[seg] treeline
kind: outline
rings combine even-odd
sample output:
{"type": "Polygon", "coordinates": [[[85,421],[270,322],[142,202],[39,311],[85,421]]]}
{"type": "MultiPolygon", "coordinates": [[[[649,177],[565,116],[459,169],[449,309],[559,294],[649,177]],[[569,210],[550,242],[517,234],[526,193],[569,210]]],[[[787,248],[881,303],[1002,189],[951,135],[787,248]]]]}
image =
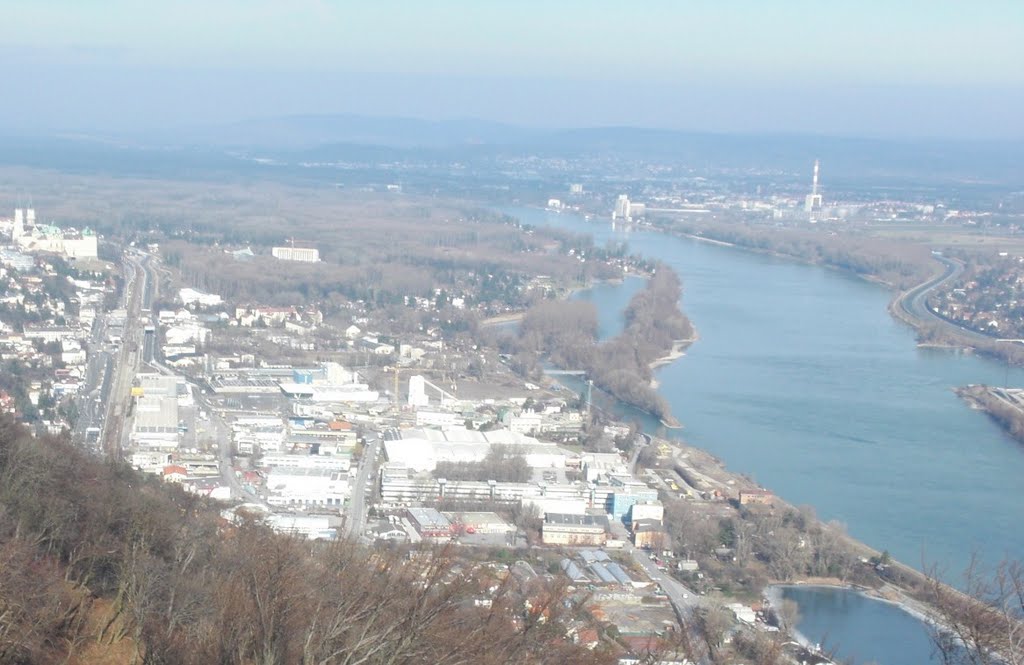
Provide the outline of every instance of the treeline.
{"type": "Polygon", "coordinates": [[[928,249],[924,246],[856,235],[849,232],[837,234],[793,229],[763,228],[746,225],[717,222],[713,225],[690,222],[660,222],[666,230],[674,233],[698,236],[762,252],[777,254],[848,271],[889,284],[895,288],[905,289],[925,281],[934,272],[934,265],[928,249]]]}
{"type": "Polygon", "coordinates": [[[1012,436],[1024,444],[1024,411],[1008,403],[990,392],[990,387],[983,385],[973,385],[956,389],[957,394],[966,400],[979,406],[994,420],[1012,436]]]}
{"type": "Polygon", "coordinates": [[[491,447],[485,459],[478,462],[440,461],[433,472],[433,477],[461,481],[483,481],[494,480],[500,482],[514,482],[521,483],[529,481],[532,476],[532,470],[524,456],[508,446],[496,445],[491,447]]]}
{"type": "Polygon", "coordinates": [[[949,326],[936,322],[916,322],[912,323],[917,330],[919,343],[946,346],[955,346],[973,349],[979,353],[1002,361],[1012,365],[1024,365],[1024,346],[1014,342],[1001,342],[994,338],[987,340],[980,339],[975,336],[958,333],[949,326]]]}
{"type": "Polygon", "coordinates": [[[0,663],[92,662],[285,664],[378,663],[599,663],[601,656],[566,643],[563,616],[569,610],[559,589],[538,585],[525,591],[511,575],[501,580],[486,568],[453,561],[445,550],[374,550],[348,543],[319,544],[279,535],[258,524],[228,525],[209,502],[122,467],[102,463],[58,439],[34,439],[7,417],[0,421],[0,663]],[[471,601],[496,587],[492,607],[481,608],[471,601]]]}
{"type": "Polygon", "coordinates": [[[595,384],[616,398],[644,410],[661,419],[671,418],[669,403],[650,385],[654,374],[650,364],[668,354],[676,342],[693,338],[693,330],[689,321],[679,308],[681,284],[677,275],[668,266],[658,265],[645,287],[632,298],[625,312],[625,329],[620,335],[600,343],[596,342],[597,316],[593,304],[581,301],[546,302],[531,308],[524,317],[515,349],[518,370],[536,373],[539,359],[545,356],[561,368],[584,371],[595,384]]]}
{"type": "Polygon", "coordinates": [[[348,200],[319,209],[301,202],[298,209],[309,210],[306,218],[281,218],[272,223],[253,224],[264,212],[245,218],[197,220],[175,228],[161,224],[141,234],[148,239],[159,240],[167,263],[179,269],[187,283],[237,300],[282,304],[336,298],[365,301],[372,306],[401,304],[406,296],[433,297],[440,288],[466,299],[466,306],[492,303],[522,308],[531,304],[523,287],[532,275],[549,275],[555,285],[564,286],[622,276],[618,263],[627,259],[625,245],[595,246],[593,239],[553,229],[525,227],[514,219],[481,211],[447,207],[432,200],[429,207],[409,200],[372,203],[348,200]],[[293,239],[298,246],[318,248],[323,262],[312,264],[279,261],[268,256],[270,245],[288,245],[293,239]],[[223,247],[252,247],[257,256],[239,261],[225,254],[223,247]]]}
{"type": "MultiPolygon", "coordinates": [[[[699,561],[708,578],[727,593],[740,594],[759,594],[770,581],[791,581],[806,577],[830,577],[871,586],[875,581],[871,569],[864,566],[849,545],[843,527],[839,523],[822,524],[815,518],[812,508],[804,507],[797,510],[786,507],[774,510],[741,510],[733,516],[709,520],[700,507],[689,501],[667,497],[665,516],[666,529],[672,539],[672,548],[699,561]],[[727,548],[728,554],[720,557],[714,553],[720,548],[727,548]]],[[[711,583],[700,580],[698,586],[711,583]]]]}

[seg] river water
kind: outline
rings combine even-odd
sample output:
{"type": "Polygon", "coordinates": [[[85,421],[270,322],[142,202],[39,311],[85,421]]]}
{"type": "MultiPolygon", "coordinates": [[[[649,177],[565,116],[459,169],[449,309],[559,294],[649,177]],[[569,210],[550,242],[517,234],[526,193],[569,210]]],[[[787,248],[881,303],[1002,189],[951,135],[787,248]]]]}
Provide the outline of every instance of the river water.
{"type": "MultiPolygon", "coordinates": [[[[651,232],[614,228],[608,220],[588,222],[579,217],[526,208],[504,209],[527,223],[552,226],[592,235],[597,243],[627,240],[631,251],[668,263],[684,280],[683,307],[701,336],[683,358],[659,370],[660,389],[685,427],[678,435],[718,456],[733,470],[745,473],[794,504],[810,504],[823,519],[843,522],[853,536],[913,566],[939,564],[953,583],[974,551],[990,563],[1004,556],[1024,557],[1024,447],[1007,437],[985,414],[969,409],[951,390],[967,383],[1024,385],[1024,372],[970,354],[917,348],[913,332],[887,314],[890,291],[847,274],[718,245],[651,232]]],[[[602,333],[615,333],[618,313],[638,282],[628,279],[622,287],[607,283],[577,297],[589,297],[601,312],[602,333]]],[[[880,603],[864,599],[865,603],[815,605],[815,620],[834,627],[829,638],[843,645],[842,622],[880,603]]],[[[903,661],[880,659],[886,665],[903,661]]]]}

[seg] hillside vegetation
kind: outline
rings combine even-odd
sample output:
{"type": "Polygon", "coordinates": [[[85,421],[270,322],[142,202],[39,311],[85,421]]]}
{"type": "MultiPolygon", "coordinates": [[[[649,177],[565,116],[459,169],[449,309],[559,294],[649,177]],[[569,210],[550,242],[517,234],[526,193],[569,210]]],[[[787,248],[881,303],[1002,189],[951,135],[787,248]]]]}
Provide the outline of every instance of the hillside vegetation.
{"type": "Polygon", "coordinates": [[[229,663],[266,665],[304,663],[563,663],[601,662],[599,656],[564,642],[558,614],[565,611],[558,588],[523,588],[492,568],[454,561],[444,550],[374,550],[347,543],[313,543],[275,534],[258,524],[228,525],[207,502],[126,469],[90,458],[60,439],[35,439],[6,417],[0,420],[0,663],[229,663]],[[494,604],[485,610],[471,602],[489,589],[494,604]]]}
{"type": "Polygon", "coordinates": [[[681,311],[679,305],[682,289],[678,276],[667,266],[659,265],[645,287],[632,298],[624,314],[625,326],[622,334],[602,342],[597,341],[597,315],[592,303],[573,301],[540,303],[525,314],[514,350],[521,370],[537,372],[539,358],[545,356],[560,367],[585,371],[595,384],[618,399],[647,411],[658,418],[670,419],[670,410],[667,401],[650,385],[654,374],[650,364],[667,355],[678,341],[691,339],[694,331],[688,319],[681,311]]]}

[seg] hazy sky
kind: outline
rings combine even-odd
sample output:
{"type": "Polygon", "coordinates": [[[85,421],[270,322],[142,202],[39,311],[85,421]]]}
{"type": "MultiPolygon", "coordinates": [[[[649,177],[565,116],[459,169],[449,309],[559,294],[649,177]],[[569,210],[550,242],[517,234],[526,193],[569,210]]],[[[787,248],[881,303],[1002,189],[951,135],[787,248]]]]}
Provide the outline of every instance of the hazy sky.
{"type": "Polygon", "coordinates": [[[0,79],[8,101],[0,107],[0,128],[136,129],[188,125],[294,113],[364,113],[436,118],[473,117],[542,126],[627,124],[704,130],[799,131],[873,135],[1024,136],[1024,3],[1020,0],[970,2],[920,1],[630,1],[432,0],[344,2],[328,0],[185,0],[173,2],[126,0],[46,0],[1,2],[0,79]]]}

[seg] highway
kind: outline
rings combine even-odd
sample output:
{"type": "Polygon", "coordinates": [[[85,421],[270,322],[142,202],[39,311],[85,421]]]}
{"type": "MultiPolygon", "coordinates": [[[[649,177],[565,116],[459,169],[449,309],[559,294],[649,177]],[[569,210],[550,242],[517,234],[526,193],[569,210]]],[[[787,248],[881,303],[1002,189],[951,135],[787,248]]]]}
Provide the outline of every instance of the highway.
{"type": "Polygon", "coordinates": [[[949,282],[956,280],[962,275],[964,268],[963,264],[959,261],[940,256],[934,257],[943,264],[944,270],[941,274],[928,281],[909,290],[899,296],[894,303],[906,316],[917,321],[938,323],[956,334],[975,341],[992,342],[997,340],[984,334],[957,325],[937,315],[927,307],[927,298],[932,292],[949,282]]]}
{"type": "Polygon", "coordinates": [[[106,328],[103,316],[96,318],[87,346],[88,359],[82,388],[75,398],[78,411],[78,415],[72,437],[72,442],[92,448],[98,453],[98,436],[92,441],[89,434],[102,429],[104,412],[102,405],[106,404],[109,393],[113,360],[110,352],[104,342],[106,328]]]}

